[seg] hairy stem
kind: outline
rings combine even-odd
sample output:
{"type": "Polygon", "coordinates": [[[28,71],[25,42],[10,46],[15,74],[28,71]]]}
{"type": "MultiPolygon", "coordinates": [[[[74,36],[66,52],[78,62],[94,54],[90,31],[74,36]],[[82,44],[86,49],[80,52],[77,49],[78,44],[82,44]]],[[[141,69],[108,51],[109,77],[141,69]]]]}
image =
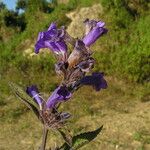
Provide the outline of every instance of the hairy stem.
{"type": "Polygon", "coordinates": [[[44,125],[43,130],[43,134],[42,143],[40,149],[41,150],[45,150],[47,137],[48,131],[48,130],[44,125]]]}

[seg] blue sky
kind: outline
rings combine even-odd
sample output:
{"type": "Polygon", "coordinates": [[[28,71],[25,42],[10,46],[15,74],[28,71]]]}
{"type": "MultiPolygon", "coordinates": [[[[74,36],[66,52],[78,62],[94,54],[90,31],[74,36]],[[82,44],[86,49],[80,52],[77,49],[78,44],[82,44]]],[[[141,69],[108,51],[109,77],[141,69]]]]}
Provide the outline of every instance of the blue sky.
{"type": "MultiPolygon", "coordinates": [[[[6,3],[7,8],[11,10],[13,9],[14,11],[16,4],[17,0],[0,0],[0,3],[2,1],[5,5],[6,3]]],[[[46,0],[50,2],[52,0],[46,0]]]]}
{"type": "Polygon", "coordinates": [[[6,4],[7,8],[10,9],[15,9],[16,3],[17,0],[0,0],[1,1],[5,4],[6,4]]]}

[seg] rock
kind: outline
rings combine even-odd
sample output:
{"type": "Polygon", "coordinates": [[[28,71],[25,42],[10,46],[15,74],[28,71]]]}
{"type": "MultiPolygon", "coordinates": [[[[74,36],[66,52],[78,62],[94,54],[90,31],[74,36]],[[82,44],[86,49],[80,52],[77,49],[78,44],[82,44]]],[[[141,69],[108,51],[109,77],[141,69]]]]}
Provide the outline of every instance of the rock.
{"type": "Polygon", "coordinates": [[[68,27],[67,30],[70,35],[77,38],[77,37],[81,38],[83,36],[84,30],[84,26],[83,21],[87,18],[91,19],[95,19],[100,20],[100,14],[102,14],[103,10],[102,5],[100,4],[96,4],[91,7],[87,7],[81,8],[79,11],[78,9],[74,11],[67,14],[65,15],[72,20],[72,21],[68,27]]]}
{"type": "Polygon", "coordinates": [[[34,53],[34,45],[32,44],[28,47],[30,48],[25,49],[23,53],[23,55],[28,57],[32,57],[37,54],[34,53]]]}

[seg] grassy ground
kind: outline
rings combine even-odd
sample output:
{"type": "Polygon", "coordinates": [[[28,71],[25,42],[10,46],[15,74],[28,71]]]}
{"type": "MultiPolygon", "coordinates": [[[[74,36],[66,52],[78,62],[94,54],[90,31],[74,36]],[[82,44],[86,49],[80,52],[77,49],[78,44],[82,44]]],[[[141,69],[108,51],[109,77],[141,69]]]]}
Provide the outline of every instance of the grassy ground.
{"type": "MultiPolygon", "coordinates": [[[[104,125],[102,132],[95,140],[95,141],[84,147],[81,149],[88,150],[94,149],[103,150],[113,150],[117,149],[122,150],[150,150],[150,110],[149,112],[150,102],[148,96],[142,97],[140,93],[144,90],[142,87],[124,82],[111,77],[106,77],[109,85],[107,90],[96,92],[95,91],[91,92],[92,88],[90,87],[84,87],[75,93],[73,99],[66,103],[61,106],[61,109],[69,111],[74,115],[68,124],[68,127],[71,131],[74,134],[88,130],[92,130],[102,125],[104,125]]],[[[3,150],[15,149],[18,150],[29,150],[36,149],[40,145],[41,139],[41,125],[31,112],[18,100],[17,100],[10,91],[10,96],[4,96],[5,98],[1,101],[0,114],[1,117],[0,122],[0,140],[1,138],[0,149],[3,150]]],[[[61,143],[62,139],[58,133],[51,131],[49,135],[48,144],[54,146],[56,142],[61,143]]],[[[49,95],[43,94],[47,97],[49,95]]]]}

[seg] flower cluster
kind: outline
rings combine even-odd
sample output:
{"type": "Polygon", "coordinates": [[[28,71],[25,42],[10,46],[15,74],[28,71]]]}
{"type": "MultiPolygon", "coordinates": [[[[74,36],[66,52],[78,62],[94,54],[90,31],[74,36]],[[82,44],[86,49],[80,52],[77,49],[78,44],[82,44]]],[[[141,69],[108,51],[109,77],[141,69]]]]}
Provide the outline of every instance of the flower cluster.
{"type": "Polygon", "coordinates": [[[49,48],[56,57],[57,61],[55,65],[55,70],[58,75],[63,77],[61,84],[54,91],[46,102],[40,95],[38,90],[36,86],[32,86],[28,87],[26,91],[35,101],[39,105],[39,109],[42,122],[49,127],[60,128],[64,121],[70,117],[70,114],[62,112],[60,114],[57,110],[57,106],[60,102],[65,101],[71,98],[74,91],[84,85],[88,85],[93,86],[96,91],[107,88],[107,83],[103,77],[103,73],[97,72],[90,75],[85,75],[90,72],[94,66],[95,61],[92,55],[92,51],[90,50],[90,46],[95,43],[97,39],[101,37],[103,34],[107,33],[107,29],[104,27],[105,23],[101,21],[98,21],[86,19],[84,22],[85,24],[85,36],[80,39],[75,39],[68,34],[64,26],[58,29],[55,23],[51,24],[47,31],[41,32],[39,33],[37,41],[35,45],[35,53],[39,53],[40,48],[49,48]],[[69,43],[73,50],[69,53],[68,47],[69,43]]]}

